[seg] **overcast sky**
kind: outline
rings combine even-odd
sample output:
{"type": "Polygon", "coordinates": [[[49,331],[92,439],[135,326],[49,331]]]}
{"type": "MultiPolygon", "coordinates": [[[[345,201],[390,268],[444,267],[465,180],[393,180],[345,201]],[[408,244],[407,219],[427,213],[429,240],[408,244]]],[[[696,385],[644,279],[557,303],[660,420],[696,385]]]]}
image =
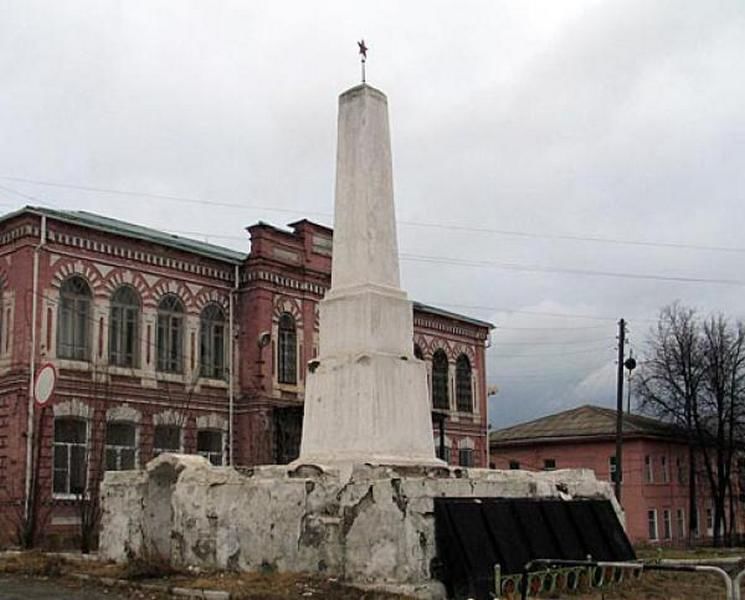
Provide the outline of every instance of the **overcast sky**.
{"type": "Polygon", "coordinates": [[[364,37],[369,47],[368,81],[389,95],[403,284],[410,297],[495,323],[486,379],[500,388],[490,403],[491,422],[497,427],[586,403],[615,405],[615,321],[629,319],[631,344],[638,353],[660,307],[677,299],[702,311],[745,317],[745,76],[745,4],[741,1],[605,1],[321,2],[0,0],[0,211],[31,204],[92,211],[248,251],[244,227],[261,219],[280,226],[302,217],[332,223],[337,95],[360,80],[355,40],[364,37]],[[167,195],[229,205],[220,206],[47,185],[40,182],[167,195]]]}

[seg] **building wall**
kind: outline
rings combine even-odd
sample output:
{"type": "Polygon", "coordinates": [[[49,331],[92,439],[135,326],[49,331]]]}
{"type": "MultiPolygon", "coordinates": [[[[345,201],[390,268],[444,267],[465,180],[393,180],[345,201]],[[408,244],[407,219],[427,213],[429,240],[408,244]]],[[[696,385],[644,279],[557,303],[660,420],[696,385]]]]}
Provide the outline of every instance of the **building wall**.
{"type": "MultiPolygon", "coordinates": [[[[153,457],[153,433],[157,424],[181,426],[180,449],[187,453],[197,452],[197,431],[207,429],[223,432],[225,461],[228,457],[229,377],[214,379],[199,376],[200,313],[208,305],[217,304],[228,319],[232,305],[234,316],[233,338],[226,327],[225,351],[228,356],[232,344],[235,361],[232,378],[234,397],[234,462],[240,466],[290,460],[299,442],[306,367],[318,350],[318,303],[330,284],[331,230],[302,220],[290,232],[261,224],[249,228],[252,251],[245,261],[235,263],[51,219],[47,220],[47,237],[39,256],[38,291],[36,295],[36,366],[50,361],[58,371],[57,387],[48,407],[36,411],[38,451],[37,471],[38,504],[52,508],[48,524],[75,524],[74,497],[52,496],[54,419],[67,414],[87,422],[89,478],[103,460],[106,422],[123,419],[136,423],[137,464],[142,465],[153,457]],[[60,287],[71,275],[83,278],[92,292],[88,360],[63,359],[57,354],[60,287]],[[140,363],[132,369],[109,365],[109,331],[112,295],[121,284],[133,287],[141,301],[138,341],[140,363]],[[156,344],[158,304],[165,294],[177,294],[185,308],[182,373],[162,373],[157,370],[156,344]],[[293,385],[278,381],[278,322],[283,313],[291,314],[297,329],[297,380],[293,385]]],[[[24,497],[27,415],[31,355],[34,248],[39,244],[41,218],[36,214],[26,213],[0,223],[0,316],[0,500],[6,520],[15,521],[24,497]]],[[[489,329],[454,317],[415,311],[415,329],[420,343],[430,349],[444,347],[452,364],[460,353],[467,354],[473,367],[474,413],[459,413],[453,405],[446,413],[446,430],[453,464],[457,464],[459,448],[472,448],[474,466],[486,465],[486,430],[484,348],[489,329]]]]}
{"type": "MultiPolygon", "coordinates": [[[[688,479],[688,451],[685,443],[647,438],[634,438],[623,441],[623,473],[621,503],[625,511],[627,532],[632,542],[673,545],[683,545],[688,539],[689,498],[688,479]],[[652,536],[650,521],[650,510],[655,515],[656,535],[652,536]],[[665,514],[669,514],[669,529],[665,525],[665,514]]],[[[497,468],[509,469],[514,462],[519,463],[519,468],[536,471],[546,469],[546,461],[554,460],[556,469],[573,468],[588,468],[593,470],[598,478],[612,481],[610,460],[615,454],[615,440],[598,440],[589,442],[537,443],[528,445],[492,446],[491,460],[497,468]]],[[[712,502],[706,491],[708,484],[700,478],[698,485],[699,495],[699,540],[713,536],[712,526],[706,523],[707,511],[712,511],[712,502]]],[[[738,531],[743,532],[743,514],[738,512],[738,531]]]]}

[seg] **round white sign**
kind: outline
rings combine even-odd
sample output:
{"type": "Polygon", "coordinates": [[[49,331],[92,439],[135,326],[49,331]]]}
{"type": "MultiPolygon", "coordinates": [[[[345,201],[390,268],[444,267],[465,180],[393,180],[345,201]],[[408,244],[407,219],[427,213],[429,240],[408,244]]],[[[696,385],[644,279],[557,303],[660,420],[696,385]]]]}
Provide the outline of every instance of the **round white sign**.
{"type": "Polygon", "coordinates": [[[41,405],[45,404],[51,397],[56,383],[56,370],[52,364],[46,364],[38,370],[34,387],[34,396],[37,403],[41,405]]]}

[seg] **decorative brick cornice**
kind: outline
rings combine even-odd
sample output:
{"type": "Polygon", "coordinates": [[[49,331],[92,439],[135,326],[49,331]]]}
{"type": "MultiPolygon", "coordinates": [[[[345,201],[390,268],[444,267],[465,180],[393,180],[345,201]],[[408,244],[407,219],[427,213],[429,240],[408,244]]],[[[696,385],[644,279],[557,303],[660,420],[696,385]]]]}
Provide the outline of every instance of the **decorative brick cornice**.
{"type": "Polygon", "coordinates": [[[445,323],[434,318],[422,316],[414,316],[414,325],[419,327],[437,331],[447,334],[478,339],[479,340],[486,340],[488,335],[487,331],[481,331],[476,328],[471,328],[445,323]]]}
{"type": "MultiPolygon", "coordinates": [[[[226,282],[232,282],[234,277],[233,268],[218,268],[201,264],[196,261],[168,257],[163,254],[134,249],[122,244],[96,241],[85,236],[66,233],[50,228],[47,233],[47,240],[57,244],[85,250],[145,264],[174,270],[215,279],[226,282]]],[[[39,236],[39,228],[31,225],[25,225],[3,235],[0,239],[5,244],[5,237],[18,230],[24,231],[15,237],[31,234],[39,236]]]]}
{"type": "Polygon", "coordinates": [[[246,271],[242,274],[240,279],[241,283],[248,283],[258,281],[262,281],[272,283],[280,287],[312,293],[322,297],[328,289],[328,286],[308,281],[303,281],[270,271],[260,270],[254,271],[246,271]]]}

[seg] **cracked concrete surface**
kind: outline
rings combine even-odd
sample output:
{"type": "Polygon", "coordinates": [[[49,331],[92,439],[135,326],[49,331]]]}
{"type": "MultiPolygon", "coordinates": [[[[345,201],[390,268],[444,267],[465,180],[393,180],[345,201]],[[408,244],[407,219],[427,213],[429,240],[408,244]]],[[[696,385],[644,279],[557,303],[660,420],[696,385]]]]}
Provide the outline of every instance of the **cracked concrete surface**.
{"type": "Polygon", "coordinates": [[[102,488],[103,511],[100,553],[104,558],[122,561],[135,557],[166,560],[174,565],[251,571],[266,570],[322,572],[355,582],[407,584],[413,586],[430,586],[426,593],[431,595],[430,564],[436,553],[433,504],[435,497],[494,497],[599,498],[610,499],[622,519],[622,515],[608,483],[596,480],[591,470],[568,470],[545,473],[409,466],[404,467],[355,465],[343,479],[338,470],[310,464],[299,467],[265,466],[239,470],[228,467],[215,467],[200,456],[164,454],[150,462],[144,471],[107,472],[102,488]]]}

